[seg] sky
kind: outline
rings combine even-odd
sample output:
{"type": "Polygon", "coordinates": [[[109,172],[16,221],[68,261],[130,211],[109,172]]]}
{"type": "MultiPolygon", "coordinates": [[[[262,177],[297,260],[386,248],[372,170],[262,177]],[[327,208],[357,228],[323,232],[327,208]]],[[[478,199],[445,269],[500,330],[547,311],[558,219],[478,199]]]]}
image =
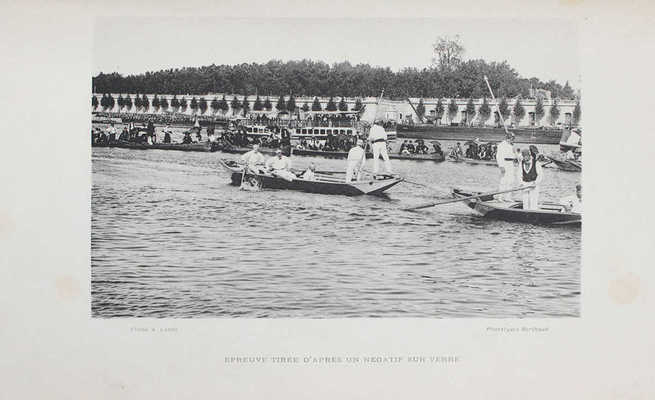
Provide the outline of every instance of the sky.
{"type": "Polygon", "coordinates": [[[580,87],[577,26],[572,20],[560,19],[321,19],[233,19],[211,18],[151,18],[104,17],[96,19],[94,44],[94,74],[117,72],[126,75],[171,68],[192,67],[215,64],[264,63],[272,59],[289,60],[311,59],[332,63],[347,60],[353,64],[362,63],[387,67],[397,71],[405,67],[423,68],[431,64],[433,43],[442,35],[460,35],[465,49],[464,59],[484,59],[488,61],[507,61],[524,78],[536,77],[544,81],[553,79],[563,84],[567,79],[573,87],[580,87]]]}

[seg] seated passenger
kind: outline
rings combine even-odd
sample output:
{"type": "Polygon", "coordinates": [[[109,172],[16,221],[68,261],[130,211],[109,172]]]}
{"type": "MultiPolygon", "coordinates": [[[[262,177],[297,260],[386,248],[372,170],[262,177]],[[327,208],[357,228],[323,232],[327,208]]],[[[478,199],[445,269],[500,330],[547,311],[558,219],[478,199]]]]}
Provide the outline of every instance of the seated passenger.
{"type": "Polygon", "coordinates": [[[314,181],[315,179],[315,164],[311,163],[307,169],[303,173],[301,177],[301,179],[310,181],[314,181]]]}
{"type": "Polygon", "coordinates": [[[559,203],[564,207],[564,211],[567,212],[577,213],[582,214],[582,189],[581,184],[576,184],[576,194],[562,198],[559,203]]]}

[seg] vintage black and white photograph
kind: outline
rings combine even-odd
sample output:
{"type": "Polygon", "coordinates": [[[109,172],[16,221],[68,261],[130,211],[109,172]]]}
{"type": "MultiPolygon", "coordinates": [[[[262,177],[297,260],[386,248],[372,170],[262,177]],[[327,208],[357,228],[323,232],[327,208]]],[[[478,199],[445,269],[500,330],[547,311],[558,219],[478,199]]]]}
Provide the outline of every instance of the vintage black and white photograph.
{"type": "Polygon", "coordinates": [[[577,25],[569,19],[517,20],[476,18],[366,19],[283,18],[276,19],[100,17],[95,20],[90,84],[91,156],[91,315],[95,318],[144,317],[169,318],[542,318],[581,317],[582,152],[583,118],[577,25]]]}

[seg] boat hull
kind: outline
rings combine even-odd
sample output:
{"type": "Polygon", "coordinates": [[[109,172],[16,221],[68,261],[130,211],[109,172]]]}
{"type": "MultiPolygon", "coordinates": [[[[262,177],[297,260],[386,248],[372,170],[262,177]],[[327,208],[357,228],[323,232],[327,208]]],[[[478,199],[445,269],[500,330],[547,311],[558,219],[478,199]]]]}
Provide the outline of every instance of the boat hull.
{"type": "MultiPolygon", "coordinates": [[[[427,125],[398,125],[397,130],[398,138],[419,138],[429,140],[471,140],[478,138],[483,141],[499,141],[503,140],[505,136],[505,132],[503,128],[489,128],[427,125]]],[[[559,144],[562,130],[556,129],[521,129],[508,129],[515,134],[515,143],[540,144],[559,144]]]]}
{"type": "MultiPolygon", "coordinates": [[[[522,202],[509,203],[495,202],[492,197],[484,197],[478,199],[464,200],[465,204],[472,209],[478,214],[486,218],[505,221],[542,225],[552,225],[581,226],[582,215],[576,213],[564,212],[562,206],[554,203],[543,203],[538,210],[522,210],[522,202]]],[[[453,197],[458,198],[470,197],[478,193],[463,191],[455,188],[452,193],[453,197]]]]}
{"type": "Polygon", "coordinates": [[[300,191],[311,193],[321,194],[355,196],[364,195],[380,195],[390,188],[403,181],[402,178],[391,177],[346,183],[335,177],[327,177],[319,180],[309,181],[298,178],[290,181],[269,174],[248,172],[244,175],[242,169],[233,162],[221,160],[221,164],[231,173],[231,184],[237,186],[241,185],[243,177],[256,179],[261,188],[300,191]]]}
{"type": "MultiPolygon", "coordinates": [[[[293,149],[292,154],[298,156],[314,156],[326,158],[345,159],[348,157],[348,153],[341,151],[325,151],[317,150],[293,149]]],[[[409,155],[393,154],[389,154],[390,159],[400,160],[423,161],[428,161],[439,162],[444,161],[444,156],[440,153],[430,153],[428,154],[413,154],[409,155]]],[[[367,159],[371,159],[374,155],[370,152],[366,152],[367,159]]]]}
{"type": "Polygon", "coordinates": [[[150,150],[154,149],[163,150],[191,151],[196,152],[213,152],[211,143],[193,143],[189,144],[171,143],[162,143],[148,144],[142,143],[120,142],[115,142],[115,143],[99,145],[94,145],[91,147],[112,147],[141,150],[150,150]]]}

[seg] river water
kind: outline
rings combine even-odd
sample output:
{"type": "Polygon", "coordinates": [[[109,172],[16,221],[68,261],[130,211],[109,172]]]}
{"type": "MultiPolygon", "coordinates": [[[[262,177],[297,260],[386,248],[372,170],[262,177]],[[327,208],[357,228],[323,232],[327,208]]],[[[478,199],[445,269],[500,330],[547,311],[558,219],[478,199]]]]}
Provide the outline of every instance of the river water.
{"type": "MultiPolygon", "coordinates": [[[[494,191],[500,176],[496,167],[445,162],[394,161],[395,171],[430,188],[404,183],[391,188],[387,197],[345,197],[270,190],[250,192],[229,185],[229,174],[220,168],[218,158],[237,158],[227,154],[107,148],[92,149],[92,316],[97,317],[290,317],[323,318],[350,317],[546,317],[579,316],[581,230],[492,221],[481,218],[460,202],[410,213],[399,209],[448,195],[452,187],[494,191]]],[[[573,192],[581,174],[546,169],[540,198],[554,201],[573,192]]],[[[332,170],[346,168],[343,160],[295,157],[294,167],[306,167],[313,160],[319,169],[332,170]]],[[[544,152],[557,147],[540,146],[544,152]]]]}

